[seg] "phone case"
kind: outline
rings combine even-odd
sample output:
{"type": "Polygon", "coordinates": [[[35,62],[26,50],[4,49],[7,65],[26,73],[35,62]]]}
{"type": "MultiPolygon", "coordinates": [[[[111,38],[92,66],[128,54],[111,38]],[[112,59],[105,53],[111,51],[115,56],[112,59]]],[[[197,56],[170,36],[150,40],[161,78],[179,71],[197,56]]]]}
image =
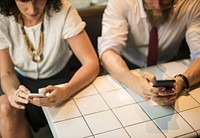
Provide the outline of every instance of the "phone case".
{"type": "Polygon", "coordinates": [[[161,87],[172,88],[174,83],[175,83],[175,80],[157,80],[153,85],[153,87],[161,87]]]}

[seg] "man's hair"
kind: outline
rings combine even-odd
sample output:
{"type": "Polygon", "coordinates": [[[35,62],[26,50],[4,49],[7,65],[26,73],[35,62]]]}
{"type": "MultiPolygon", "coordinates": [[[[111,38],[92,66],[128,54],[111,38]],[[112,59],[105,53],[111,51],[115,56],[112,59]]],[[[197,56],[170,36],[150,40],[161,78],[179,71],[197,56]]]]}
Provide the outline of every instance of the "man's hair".
{"type": "MultiPolygon", "coordinates": [[[[20,12],[16,4],[15,0],[0,0],[0,14],[1,14],[8,17],[11,16],[12,16],[19,17],[17,16],[21,13],[20,12]]],[[[47,0],[46,6],[45,7],[45,11],[46,11],[48,16],[50,16],[50,10],[52,9],[57,12],[60,11],[62,4],[61,0],[47,0]]]]}

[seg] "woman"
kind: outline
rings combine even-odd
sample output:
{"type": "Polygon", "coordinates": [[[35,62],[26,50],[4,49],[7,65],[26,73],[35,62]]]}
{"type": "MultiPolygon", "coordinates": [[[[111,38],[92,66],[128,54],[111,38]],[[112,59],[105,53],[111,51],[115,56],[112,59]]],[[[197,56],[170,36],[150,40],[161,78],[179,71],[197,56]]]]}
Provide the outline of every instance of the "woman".
{"type": "Polygon", "coordinates": [[[42,111],[41,106],[51,107],[59,104],[62,102],[67,100],[79,90],[90,83],[97,75],[99,71],[99,65],[97,56],[89,39],[84,29],[85,25],[82,21],[74,7],[66,1],[56,0],[8,0],[0,2],[0,55],[1,84],[3,92],[0,97],[0,129],[1,137],[6,138],[16,137],[23,138],[27,138],[32,137],[29,123],[35,131],[47,124],[45,117],[42,111]],[[70,79],[69,72],[67,64],[72,54],[72,50],[82,65],[70,79]],[[48,94],[48,96],[44,98],[31,98],[27,95],[30,93],[37,93],[38,88],[43,88],[41,93],[48,94]],[[56,87],[55,84],[67,83],[67,84],[62,87],[56,87]]]}

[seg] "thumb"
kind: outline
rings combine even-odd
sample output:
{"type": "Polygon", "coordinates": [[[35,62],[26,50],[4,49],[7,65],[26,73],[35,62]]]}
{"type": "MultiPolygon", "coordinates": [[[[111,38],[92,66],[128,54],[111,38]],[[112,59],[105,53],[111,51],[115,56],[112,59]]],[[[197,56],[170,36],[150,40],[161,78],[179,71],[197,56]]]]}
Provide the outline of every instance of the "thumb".
{"type": "Polygon", "coordinates": [[[39,89],[39,93],[41,93],[45,94],[49,93],[54,90],[53,86],[47,86],[47,87],[39,89]]]}
{"type": "Polygon", "coordinates": [[[142,75],[143,77],[153,84],[154,84],[156,80],[156,76],[148,72],[144,72],[142,75]]]}

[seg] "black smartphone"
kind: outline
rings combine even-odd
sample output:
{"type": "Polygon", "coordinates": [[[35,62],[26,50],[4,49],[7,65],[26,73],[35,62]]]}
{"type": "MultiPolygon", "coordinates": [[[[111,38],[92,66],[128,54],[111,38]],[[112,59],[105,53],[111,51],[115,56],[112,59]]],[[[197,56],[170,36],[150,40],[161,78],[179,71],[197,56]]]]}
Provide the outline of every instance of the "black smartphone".
{"type": "Polygon", "coordinates": [[[175,80],[156,80],[156,81],[153,85],[153,87],[159,87],[172,88],[174,83],[175,83],[175,80]]]}

